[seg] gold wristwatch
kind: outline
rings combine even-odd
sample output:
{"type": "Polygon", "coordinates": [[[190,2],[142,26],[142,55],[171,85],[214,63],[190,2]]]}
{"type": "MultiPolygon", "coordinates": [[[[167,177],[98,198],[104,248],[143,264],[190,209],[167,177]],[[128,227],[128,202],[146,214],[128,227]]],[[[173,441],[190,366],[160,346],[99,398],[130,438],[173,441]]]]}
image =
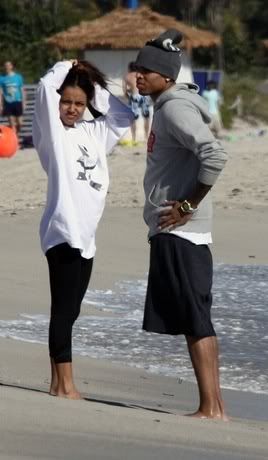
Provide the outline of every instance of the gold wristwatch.
{"type": "Polygon", "coordinates": [[[192,214],[196,212],[198,208],[199,207],[194,208],[188,200],[184,200],[181,204],[180,209],[184,214],[192,214]]]}

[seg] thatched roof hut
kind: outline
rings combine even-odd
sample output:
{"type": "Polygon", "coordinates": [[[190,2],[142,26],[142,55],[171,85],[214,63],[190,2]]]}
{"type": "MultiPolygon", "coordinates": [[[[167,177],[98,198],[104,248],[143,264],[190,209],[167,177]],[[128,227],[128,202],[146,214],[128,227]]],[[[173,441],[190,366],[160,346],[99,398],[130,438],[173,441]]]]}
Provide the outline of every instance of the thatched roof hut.
{"type": "Polygon", "coordinates": [[[210,31],[195,28],[187,25],[170,16],[162,15],[145,6],[133,10],[133,9],[118,8],[107,14],[93,21],[83,21],[78,25],[56,34],[45,41],[60,50],[70,50],[77,49],[81,50],[90,49],[139,49],[149,40],[158,35],[166,29],[173,28],[180,30],[184,37],[182,46],[188,50],[193,48],[218,46],[220,43],[220,37],[216,34],[210,31]]]}

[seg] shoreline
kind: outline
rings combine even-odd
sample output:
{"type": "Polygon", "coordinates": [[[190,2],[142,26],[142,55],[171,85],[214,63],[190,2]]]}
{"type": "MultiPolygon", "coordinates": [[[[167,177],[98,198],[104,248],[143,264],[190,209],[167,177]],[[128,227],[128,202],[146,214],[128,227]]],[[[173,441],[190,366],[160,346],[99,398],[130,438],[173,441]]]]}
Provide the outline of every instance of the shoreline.
{"type": "MultiPolygon", "coordinates": [[[[159,372],[147,369],[137,364],[131,364],[122,359],[113,359],[102,357],[93,357],[85,352],[79,352],[74,349],[73,352],[74,359],[80,359],[96,362],[100,362],[103,366],[108,364],[114,367],[119,367],[139,372],[143,372],[154,378],[166,378],[171,379],[179,383],[184,383],[196,387],[195,381],[184,379],[180,377],[169,374],[166,374],[162,371],[159,372]]],[[[247,389],[234,388],[226,384],[221,384],[221,388],[224,392],[236,393],[247,395],[252,395],[254,398],[263,397],[265,401],[267,399],[266,403],[268,403],[268,391],[255,391],[247,389]]],[[[47,343],[43,343],[42,341],[9,337],[8,338],[0,336],[0,343],[2,343],[2,347],[5,348],[4,342],[9,341],[30,345],[44,347],[47,352],[47,343]]],[[[268,422],[268,416],[265,410],[262,407],[261,413],[255,411],[255,417],[252,417],[253,420],[264,420],[268,422]]],[[[241,418],[251,419],[250,415],[244,416],[242,414],[241,418]]],[[[0,379],[0,385],[4,383],[0,379]]],[[[238,418],[238,415],[234,416],[238,418]]]]}
{"type": "Polygon", "coordinates": [[[85,460],[89,458],[100,460],[150,459],[159,460],[165,458],[195,460],[263,460],[267,459],[268,439],[268,423],[267,418],[268,396],[225,390],[223,393],[231,418],[229,422],[193,419],[184,415],[196,409],[197,401],[197,392],[195,384],[169,377],[152,375],[145,371],[114,364],[106,360],[97,360],[76,356],[74,365],[75,377],[79,388],[85,398],[83,401],[71,401],[48,396],[48,362],[46,346],[23,343],[19,348],[14,340],[0,339],[1,357],[5,356],[4,375],[7,379],[3,382],[3,368],[0,386],[1,406],[0,429],[1,435],[0,458],[4,460],[17,460],[21,458],[32,460],[74,459],[85,460]]]}
{"type": "MultiPolygon", "coordinates": [[[[50,302],[48,277],[46,260],[41,251],[38,231],[42,209],[37,210],[17,211],[17,215],[6,215],[0,214],[0,242],[3,273],[0,288],[1,302],[3,306],[1,315],[3,319],[8,318],[15,318],[18,313],[41,313],[46,310],[50,302]],[[20,290],[24,292],[20,297],[20,290]]],[[[96,242],[97,248],[92,275],[89,287],[93,289],[112,289],[117,281],[125,279],[144,279],[148,271],[149,261],[149,246],[147,242],[147,230],[142,218],[142,210],[138,208],[119,208],[107,207],[98,229],[96,242]]],[[[213,255],[214,263],[222,263],[240,265],[268,265],[267,255],[263,249],[266,243],[266,236],[268,232],[268,213],[260,209],[248,210],[222,209],[216,208],[214,214],[213,244],[211,248],[213,255]]]]}
{"type": "MultiPolygon", "coordinates": [[[[0,215],[0,223],[2,231],[0,237],[0,244],[2,248],[2,263],[6,267],[1,290],[1,304],[7,306],[2,309],[1,320],[18,319],[20,313],[32,315],[48,313],[49,297],[49,291],[46,261],[41,252],[38,234],[38,228],[41,210],[20,211],[12,216],[0,215]],[[13,258],[9,257],[13,252],[13,258]]],[[[146,241],[146,228],[141,218],[142,211],[138,208],[111,208],[107,207],[99,229],[97,240],[97,254],[89,289],[115,289],[116,281],[145,279],[148,268],[149,252],[149,247],[146,241]],[[128,222],[129,232],[121,233],[123,218],[128,222]]],[[[245,213],[241,211],[231,210],[216,209],[214,220],[214,245],[212,245],[215,263],[225,263],[232,264],[237,261],[242,265],[262,265],[265,260],[261,235],[248,243],[252,230],[251,226],[247,224],[243,237],[238,238],[241,226],[241,220],[248,222],[252,212],[245,213]],[[227,232],[229,224],[236,216],[232,228],[232,233],[227,232]],[[232,244],[237,236],[237,245],[232,244]]],[[[260,210],[254,210],[254,221],[259,226],[258,230],[265,236],[268,223],[268,216],[260,210]]],[[[253,395],[253,399],[267,395],[267,414],[268,412],[268,395],[264,393],[246,392],[248,391],[225,389],[232,392],[253,395]]],[[[87,307],[83,314],[89,315],[102,314],[93,306],[87,307]]],[[[25,342],[13,340],[18,344],[13,349],[24,347],[25,342]]],[[[6,341],[8,345],[12,339],[0,339],[6,341]]],[[[162,377],[158,374],[150,373],[151,376],[162,377]]],[[[30,345],[34,351],[36,343],[30,345]]],[[[143,371],[137,367],[137,372],[143,371]]]]}
{"type": "MultiPolygon", "coordinates": [[[[140,405],[155,411],[173,413],[181,416],[194,411],[198,402],[198,395],[196,383],[179,378],[150,372],[144,369],[122,363],[100,358],[95,358],[74,354],[74,361],[75,379],[80,390],[84,397],[103,401],[116,400],[119,404],[140,405]]],[[[40,392],[48,395],[49,383],[48,375],[49,365],[47,355],[47,346],[43,344],[20,341],[10,339],[0,338],[1,352],[7,357],[5,366],[1,373],[0,387],[15,388],[40,392]],[[26,358],[25,371],[21,374],[21,354],[26,358]],[[20,352],[18,352],[18,342],[20,342],[20,352]]],[[[240,421],[265,423],[268,433],[268,394],[237,390],[228,388],[222,388],[223,397],[226,405],[227,412],[233,422],[240,421]]]]}

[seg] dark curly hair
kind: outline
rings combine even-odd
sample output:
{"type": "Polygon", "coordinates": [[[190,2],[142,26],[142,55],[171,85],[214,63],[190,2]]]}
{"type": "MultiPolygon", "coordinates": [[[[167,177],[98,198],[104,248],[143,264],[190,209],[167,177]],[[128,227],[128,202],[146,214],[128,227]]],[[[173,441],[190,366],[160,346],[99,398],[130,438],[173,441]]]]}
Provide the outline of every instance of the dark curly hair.
{"type": "Polygon", "coordinates": [[[73,66],[69,71],[66,77],[58,91],[59,94],[63,94],[62,93],[66,87],[78,87],[82,89],[85,93],[87,97],[87,104],[88,108],[92,114],[95,118],[101,114],[92,107],[90,102],[94,96],[95,89],[94,87],[94,83],[98,83],[102,88],[107,88],[107,84],[106,79],[104,74],[92,64],[84,60],[82,60],[77,62],[79,63],[73,66]]]}

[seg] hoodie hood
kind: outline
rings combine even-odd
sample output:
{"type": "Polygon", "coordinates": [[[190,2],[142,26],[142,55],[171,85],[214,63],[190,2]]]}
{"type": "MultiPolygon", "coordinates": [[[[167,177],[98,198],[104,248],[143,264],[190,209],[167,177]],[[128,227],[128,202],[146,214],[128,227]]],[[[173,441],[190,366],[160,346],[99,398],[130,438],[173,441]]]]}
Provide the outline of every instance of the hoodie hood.
{"type": "Polygon", "coordinates": [[[154,107],[155,112],[161,108],[163,104],[164,104],[168,101],[176,99],[180,100],[183,102],[189,102],[197,108],[201,114],[202,118],[205,123],[210,123],[211,119],[211,116],[208,109],[208,105],[204,98],[198,95],[199,90],[199,86],[194,83],[179,83],[169,89],[165,91],[159,96],[155,102],[154,107]]]}

